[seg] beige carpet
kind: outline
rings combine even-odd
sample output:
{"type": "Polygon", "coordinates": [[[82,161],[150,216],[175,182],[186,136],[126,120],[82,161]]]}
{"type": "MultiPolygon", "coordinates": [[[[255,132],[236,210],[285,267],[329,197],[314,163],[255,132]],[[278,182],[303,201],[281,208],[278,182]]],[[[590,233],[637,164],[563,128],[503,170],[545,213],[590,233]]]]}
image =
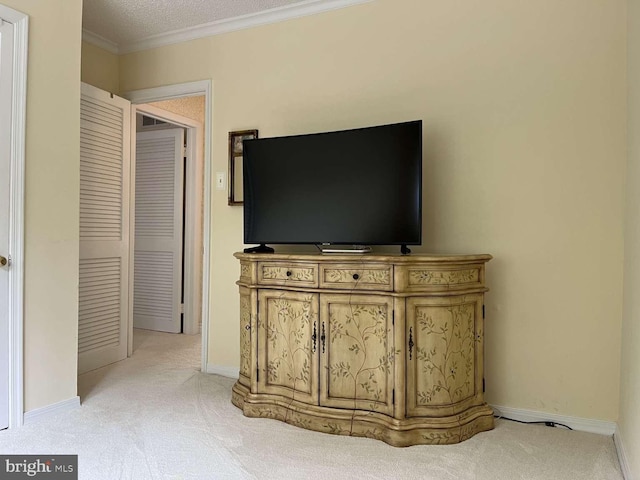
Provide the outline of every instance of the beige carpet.
{"type": "Polygon", "coordinates": [[[401,449],[370,439],[343,437],[307,431],[273,420],[245,418],[230,402],[232,379],[199,373],[200,337],[136,331],[134,355],[129,359],[81,376],[78,384],[83,407],[18,429],[0,432],[0,452],[6,454],[78,454],[80,478],[89,480],[114,479],[386,479],[482,480],[553,479],[618,480],[622,477],[611,437],[542,426],[530,426],[499,420],[494,431],[482,433],[461,444],[450,446],[417,446],[401,449]]]}

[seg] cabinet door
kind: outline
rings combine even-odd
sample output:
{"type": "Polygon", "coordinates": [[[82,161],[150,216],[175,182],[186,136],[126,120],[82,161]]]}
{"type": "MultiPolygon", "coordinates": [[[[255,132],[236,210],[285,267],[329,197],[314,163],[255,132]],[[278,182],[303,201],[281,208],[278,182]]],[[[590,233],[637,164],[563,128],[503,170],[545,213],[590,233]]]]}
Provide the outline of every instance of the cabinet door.
{"type": "Polygon", "coordinates": [[[407,323],[407,417],[437,415],[444,410],[453,414],[461,412],[473,404],[482,404],[482,294],[430,298],[412,297],[407,299],[406,313],[407,323]]]}
{"type": "Polygon", "coordinates": [[[255,371],[255,357],[252,362],[252,354],[255,350],[252,346],[252,341],[255,337],[251,335],[252,331],[255,327],[252,323],[252,319],[255,318],[255,314],[252,299],[252,290],[245,287],[240,287],[240,359],[239,382],[249,388],[251,387],[251,379],[252,375],[255,371]]]}
{"type": "Polygon", "coordinates": [[[317,403],[318,358],[316,352],[314,331],[317,327],[318,294],[270,290],[259,290],[258,362],[260,366],[258,384],[259,393],[277,394],[307,403],[317,403]]]}
{"type": "Polygon", "coordinates": [[[373,295],[329,294],[322,294],[320,298],[320,335],[326,336],[325,344],[320,343],[320,404],[324,406],[374,411],[393,416],[393,365],[394,359],[393,324],[393,298],[373,295]]]}

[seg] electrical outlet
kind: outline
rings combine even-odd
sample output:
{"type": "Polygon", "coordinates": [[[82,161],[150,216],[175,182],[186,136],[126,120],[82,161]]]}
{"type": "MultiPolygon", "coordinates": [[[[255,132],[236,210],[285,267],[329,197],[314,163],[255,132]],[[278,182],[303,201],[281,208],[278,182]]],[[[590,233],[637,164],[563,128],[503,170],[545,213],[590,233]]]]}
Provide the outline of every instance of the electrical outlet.
{"type": "Polygon", "coordinates": [[[225,173],[223,172],[217,172],[216,175],[216,188],[219,190],[224,190],[225,188],[225,173]]]}

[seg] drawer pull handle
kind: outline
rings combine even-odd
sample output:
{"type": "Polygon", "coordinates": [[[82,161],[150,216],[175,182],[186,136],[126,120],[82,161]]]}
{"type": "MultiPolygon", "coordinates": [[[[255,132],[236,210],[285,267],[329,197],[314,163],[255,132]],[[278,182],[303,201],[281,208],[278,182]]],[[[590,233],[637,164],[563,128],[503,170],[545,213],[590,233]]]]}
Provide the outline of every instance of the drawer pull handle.
{"type": "Polygon", "coordinates": [[[286,274],[287,277],[289,277],[293,274],[292,273],[291,271],[287,271],[286,274]]]}
{"type": "Polygon", "coordinates": [[[359,274],[355,273],[353,275],[353,279],[357,281],[360,278],[359,274]]]}

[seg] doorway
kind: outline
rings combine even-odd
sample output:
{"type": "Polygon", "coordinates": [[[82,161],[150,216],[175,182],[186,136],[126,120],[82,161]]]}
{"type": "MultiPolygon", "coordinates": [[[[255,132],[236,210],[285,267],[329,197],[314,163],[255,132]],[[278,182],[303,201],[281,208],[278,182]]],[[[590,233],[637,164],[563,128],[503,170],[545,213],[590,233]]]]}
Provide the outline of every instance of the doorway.
{"type": "Polygon", "coordinates": [[[134,249],[133,306],[129,345],[132,353],[134,337],[138,328],[174,333],[199,334],[202,330],[203,297],[202,293],[203,277],[203,210],[202,205],[204,149],[204,126],[205,96],[190,96],[167,101],[132,105],[132,121],[135,117],[134,131],[136,142],[133,173],[134,232],[134,249]]]}
{"type": "MultiPolygon", "coordinates": [[[[110,227],[121,225],[115,237],[127,244],[126,253],[110,262],[119,265],[117,272],[112,265],[98,265],[109,271],[88,272],[85,284],[86,298],[99,305],[83,305],[80,301],[80,310],[104,317],[101,309],[107,301],[115,304],[118,299],[123,302],[119,317],[126,319],[121,328],[122,340],[116,343],[124,348],[122,356],[79,370],[79,374],[125,358],[133,353],[135,266],[136,195],[135,188],[136,166],[136,141],[131,141],[136,135],[136,116],[139,112],[147,117],[172,124],[179,129],[181,138],[186,137],[187,147],[184,154],[186,158],[185,195],[183,199],[185,207],[184,225],[174,229],[184,234],[184,257],[180,254],[180,266],[184,265],[184,281],[175,283],[184,284],[184,307],[180,306],[185,318],[178,331],[189,334],[199,334],[202,319],[202,340],[201,370],[206,371],[207,346],[208,280],[208,257],[209,231],[202,227],[209,224],[207,202],[202,202],[203,190],[208,184],[202,173],[207,164],[205,152],[209,152],[209,137],[203,123],[142,102],[132,104],[127,100],[83,83],[83,98],[96,112],[87,107],[85,115],[86,130],[96,122],[99,138],[87,138],[87,161],[94,160],[102,170],[96,173],[93,165],[85,165],[88,184],[84,190],[91,201],[86,205],[87,215],[93,215],[110,227]],[[117,145],[104,146],[108,135],[100,129],[119,126],[120,135],[112,143],[118,140],[125,148],[121,150],[117,145]],[[121,213],[115,220],[113,212],[105,210],[101,203],[107,194],[121,198],[122,202],[113,202],[121,213]],[[96,291],[108,278],[121,287],[120,293],[96,291]],[[126,103],[117,108],[118,115],[111,111],[113,102],[126,103]],[[116,117],[126,110],[126,121],[116,121],[116,117]],[[113,161],[122,166],[114,170],[113,161]],[[114,175],[123,181],[117,182],[114,175]],[[101,185],[93,185],[98,180],[101,185]],[[95,191],[99,187],[103,190],[95,191]]],[[[193,97],[197,93],[205,93],[202,103],[205,119],[210,115],[209,100],[210,87],[184,95],[172,95],[171,99],[182,96],[193,97]]],[[[98,233],[103,234],[106,227],[90,221],[91,233],[100,226],[98,233]]],[[[173,145],[182,160],[182,139],[173,145]]],[[[142,217],[139,223],[148,225],[155,219],[142,217]]],[[[116,328],[109,325],[103,328],[110,332],[116,328]]],[[[90,322],[87,328],[94,328],[96,322],[90,322]]],[[[154,192],[154,185],[147,191],[154,192]]],[[[101,329],[99,335],[106,335],[101,329]]],[[[81,214],[83,205],[81,198],[81,214]]]]}
{"type": "MultiPolygon", "coordinates": [[[[201,371],[206,373],[207,367],[209,336],[209,306],[210,272],[211,193],[211,127],[212,109],[211,80],[200,81],[132,91],[123,93],[123,97],[131,101],[132,105],[132,112],[136,112],[138,107],[142,106],[142,113],[153,114],[146,105],[151,103],[195,96],[204,96],[205,111],[203,128],[201,130],[205,140],[199,145],[203,145],[203,165],[193,178],[199,178],[202,182],[202,245],[200,253],[191,250],[191,254],[196,255],[202,259],[201,289],[197,287],[201,295],[201,301],[199,305],[193,307],[200,311],[202,343],[201,354],[201,371]]],[[[129,354],[133,348],[132,340],[133,335],[129,334],[129,354]]],[[[162,112],[156,112],[156,116],[161,120],[164,118],[162,112]]],[[[196,201],[187,197],[185,202],[196,201]]],[[[191,230],[187,225],[187,233],[191,230]]],[[[133,328],[132,322],[129,328],[133,328]]],[[[154,108],[152,104],[150,108],[154,108]]]]}
{"type": "MultiPolygon", "coordinates": [[[[81,269],[79,311],[88,317],[79,331],[92,333],[90,346],[108,334],[113,338],[116,332],[121,340],[110,342],[124,351],[112,360],[93,355],[99,360],[81,368],[79,354],[79,374],[125,358],[133,353],[134,277],[136,218],[135,220],[136,142],[130,140],[136,133],[135,121],[138,111],[149,117],[177,125],[181,137],[187,138],[185,189],[184,203],[186,211],[184,229],[182,223],[174,230],[185,233],[179,249],[180,266],[184,265],[184,325],[171,331],[197,334],[200,330],[201,313],[208,305],[208,291],[203,288],[207,278],[206,263],[202,253],[208,251],[202,240],[208,241],[208,231],[203,231],[203,204],[202,200],[204,151],[209,142],[202,123],[150,105],[132,105],[129,101],[83,83],[83,100],[87,104],[83,111],[86,118],[80,121],[95,138],[91,137],[85,132],[86,155],[81,154],[81,181],[83,177],[83,158],[85,157],[84,173],[86,186],[81,184],[81,225],[84,211],[88,235],[104,235],[117,227],[114,238],[119,241],[121,257],[94,260],[91,256],[91,267],[100,271],[87,270],[83,278],[81,269]],[[115,211],[106,211],[102,201],[109,200],[115,211]],[[118,312],[103,312],[105,305],[118,312]],[[102,325],[105,318],[115,325],[102,325]],[[87,196],[83,205],[82,192],[87,196]]],[[[206,320],[202,328],[203,336],[201,365],[206,365],[206,320]]],[[[163,218],[140,218],[140,224],[161,223],[163,218]]],[[[182,140],[174,143],[174,148],[182,160],[182,140]]],[[[95,354],[108,352],[100,343],[95,354]]],[[[104,247],[105,240],[91,243],[104,247]]],[[[151,185],[147,190],[154,192],[156,185],[151,185]]],[[[81,267],[83,247],[81,241],[81,267]]],[[[150,265],[155,268],[155,263],[151,260],[150,265]]],[[[166,300],[160,295],[161,302],[166,300]]]]}
{"type": "Polygon", "coordinates": [[[182,99],[134,106],[136,147],[134,192],[135,216],[133,303],[133,327],[173,333],[199,334],[201,329],[202,241],[202,187],[204,96],[194,96],[182,99]]]}

